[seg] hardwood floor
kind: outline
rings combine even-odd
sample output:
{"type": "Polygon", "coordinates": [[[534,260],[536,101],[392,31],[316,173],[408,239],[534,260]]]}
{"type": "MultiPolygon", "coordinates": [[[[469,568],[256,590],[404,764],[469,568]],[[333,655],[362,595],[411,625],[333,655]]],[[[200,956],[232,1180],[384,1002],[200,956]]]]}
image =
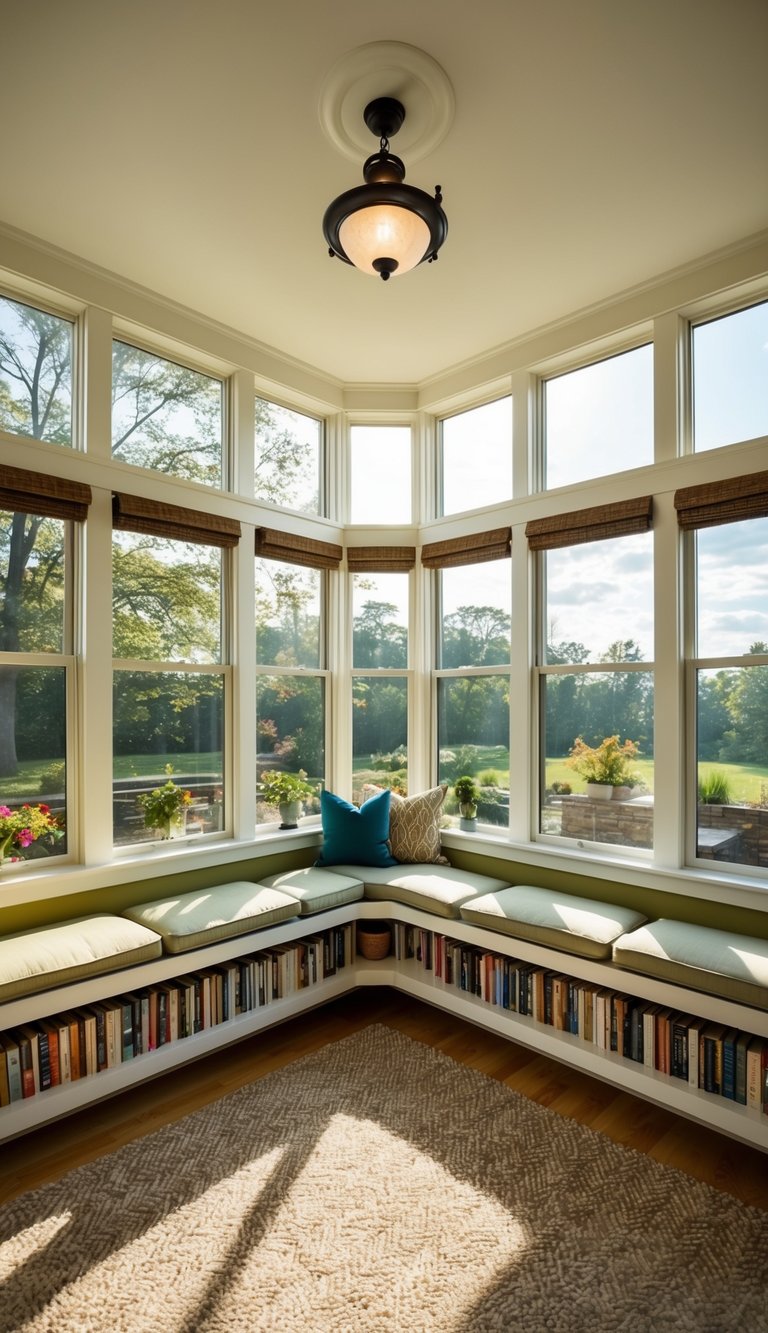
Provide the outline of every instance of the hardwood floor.
{"type": "Polygon", "coordinates": [[[374,1022],[384,1023],[503,1083],[558,1113],[574,1118],[622,1144],[644,1152],[746,1202],[768,1211],[768,1156],[712,1132],[437,1009],[385,990],[365,989],[235,1045],[0,1147],[0,1202],[6,1201],[182,1116],[303,1055],[374,1022]]]}

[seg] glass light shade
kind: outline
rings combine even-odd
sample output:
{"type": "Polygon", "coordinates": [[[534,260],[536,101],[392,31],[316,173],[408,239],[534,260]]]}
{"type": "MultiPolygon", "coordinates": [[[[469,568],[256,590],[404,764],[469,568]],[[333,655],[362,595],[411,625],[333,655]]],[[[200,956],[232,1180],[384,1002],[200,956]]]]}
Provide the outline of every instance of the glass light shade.
{"type": "Polygon", "coordinates": [[[407,272],[419,264],[426,253],[430,243],[430,231],[423,219],[409,209],[389,204],[367,207],[354,212],[345,219],[339,229],[339,239],[346,255],[354,266],[364,272],[378,276],[373,266],[373,260],[384,258],[396,260],[398,265],[392,276],[407,272]]]}

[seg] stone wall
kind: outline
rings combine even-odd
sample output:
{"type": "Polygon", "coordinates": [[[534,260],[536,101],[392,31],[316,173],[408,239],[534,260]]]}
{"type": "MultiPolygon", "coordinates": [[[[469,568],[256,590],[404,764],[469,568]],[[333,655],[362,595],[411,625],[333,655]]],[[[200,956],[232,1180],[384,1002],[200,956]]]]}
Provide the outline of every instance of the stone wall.
{"type": "Polygon", "coordinates": [[[653,798],[647,795],[631,800],[594,800],[584,794],[561,797],[562,824],[561,829],[562,836],[593,842],[650,849],[653,845],[653,798]]]}
{"type": "Polygon", "coordinates": [[[714,859],[727,860],[747,865],[768,866],[768,807],[699,804],[697,812],[699,835],[699,855],[706,857],[711,853],[703,843],[716,844],[716,850],[712,854],[714,859]],[[701,838],[702,831],[711,831],[710,838],[701,838]]]}

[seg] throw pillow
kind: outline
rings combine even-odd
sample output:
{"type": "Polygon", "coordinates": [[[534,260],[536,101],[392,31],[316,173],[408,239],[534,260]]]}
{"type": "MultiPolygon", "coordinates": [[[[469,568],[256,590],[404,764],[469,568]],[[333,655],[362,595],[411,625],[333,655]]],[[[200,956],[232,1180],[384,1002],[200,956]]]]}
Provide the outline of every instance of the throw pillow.
{"type": "MultiPolygon", "coordinates": [[[[395,792],[391,792],[389,843],[392,854],[399,863],[451,864],[441,853],[440,836],[440,823],[441,813],[448,789],[446,783],[426,792],[403,798],[395,792]]],[[[384,790],[369,783],[364,790],[380,792],[384,790]]]]}
{"type": "Polygon", "coordinates": [[[390,847],[393,855],[400,863],[450,864],[447,858],[441,854],[440,835],[440,816],[447,792],[447,785],[442,785],[426,792],[406,797],[392,793],[390,812],[390,847]]]}
{"type": "Polygon", "coordinates": [[[390,791],[386,790],[367,800],[359,808],[328,791],[321,791],[321,816],[323,835],[322,851],[315,865],[357,864],[380,867],[389,867],[397,864],[388,847],[390,804],[390,791]]]}

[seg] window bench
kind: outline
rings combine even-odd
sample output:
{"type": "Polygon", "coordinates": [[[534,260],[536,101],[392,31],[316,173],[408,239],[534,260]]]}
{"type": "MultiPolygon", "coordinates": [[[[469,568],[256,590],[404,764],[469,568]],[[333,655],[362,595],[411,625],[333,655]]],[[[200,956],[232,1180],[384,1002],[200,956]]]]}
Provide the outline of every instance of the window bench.
{"type": "MultiPolygon", "coordinates": [[[[165,983],[319,937],[374,918],[416,931],[431,941],[449,941],[537,969],[768,1039],[768,942],[670,922],[647,923],[635,912],[542,889],[532,889],[442,866],[397,866],[387,872],[347,865],[329,870],[306,869],[273,876],[261,886],[244,882],[139,905],[112,919],[117,938],[130,927],[148,932],[151,953],[141,959],[113,956],[106,970],[66,973],[56,964],[0,1003],[0,1034],[60,1014],[165,983]]],[[[388,985],[768,1152],[768,1116],[596,1045],[533,1017],[506,1009],[445,983],[422,959],[390,956],[372,963],[351,953],[347,965],[294,992],[89,1075],[12,1102],[0,1110],[0,1139],[7,1139],[185,1063],[364,985],[388,985]]],[[[0,994],[3,998],[2,959],[33,957],[49,927],[0,940],[0,994]]],[[[88,931],[87,919],[58,927],[69,940],[88,931]]]]}

